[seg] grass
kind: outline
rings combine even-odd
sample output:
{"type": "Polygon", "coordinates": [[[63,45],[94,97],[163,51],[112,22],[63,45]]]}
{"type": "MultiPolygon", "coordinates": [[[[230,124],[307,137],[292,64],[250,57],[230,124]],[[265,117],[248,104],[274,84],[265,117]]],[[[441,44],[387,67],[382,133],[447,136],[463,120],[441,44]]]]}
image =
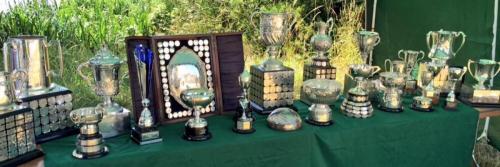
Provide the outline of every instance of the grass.
{"type": "MultiPolygon", "coordinates": [[[[63,49],[65,73],[61,78],[55,78],[54,81],[70,88],[75,94],[75,107],[93,106],[102,101],[92,91],[90,87],[76,72],[77,66],[91,58],[102,45],[106,45],[120,57],[125,60],[124,38],[130,35],[165,35],[238,31],[244,32],[243,36],[246,70],[250,65],[261,63],[265,58],[265,48],[259,40],[258,28],[253,26],[249,16],[256,11],[275,11],[291,13],[294,24],[282,49],[281,59],[285,65],[295,69],[296,96],[302,82],[302,71],[304,62],[314,55],[309,44],[309,39],[315,34],[314,20],[334,20],[331,30],[334,40],[334,44],[328,55],[338,70],[337,78],[342,82],[347,65],[356,62],[360,62],[352,34],[360,28],[363,5],[357,5],[351,0],[346,1],[340,13],[334,11],[333,1],[327,0],[229,0],[225,1],[215,0],[65,0],[58,6],[51,6],[35,1],[31,1],[23,5],[12,7],[8,13],[0,13],[0,42],[4,42],[9,36],[24,34],[31,34],[44,35],[51,39],[59,39],[63,45],[63,49]]],[[[131,107],[129,80],[125,78],[121,83],[120,94],[114,99],[127,108],[131,107]]],[[[53,54],[50,59],[54,69],[60,65],[53,54]]],[[[123,65],[121,71],[122,75],[128,73],[127,66],[123,65]]]]}

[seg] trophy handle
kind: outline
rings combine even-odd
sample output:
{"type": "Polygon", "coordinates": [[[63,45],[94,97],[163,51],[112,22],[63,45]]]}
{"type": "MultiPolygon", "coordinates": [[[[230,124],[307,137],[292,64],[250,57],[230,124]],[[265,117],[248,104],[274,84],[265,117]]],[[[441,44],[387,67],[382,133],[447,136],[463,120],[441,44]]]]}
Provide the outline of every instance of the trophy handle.
{"type": "Polygon", "coordinates": [[[70,112],[69,116],[71,120],[72,121],[76,124],[79,125],[81,121],[80,122],[80,118],[77,113],[73,111],[74,112],[70,112]]]}
{"type": "Polygon", "coordinates": [[[455,56],[457,52],[461,50],[461,49],[465,43],[466,39],[466,37],[465,33],[464,33],[461,31],[455,34],[456,38],[457,37],[461,35],[462,37],[462,41],[460,45],[456,51],[453,51],[453,55],[455,56]]]}
{"type": "Polygon", "coordinates": [[[472,72],[471,64],[476,62],[474,61],[469,59],[467,64],[467,68],[470,69],[468,71],[470,75],[474,78],[476,77],[472,74],[471,70],[472,72]]]}
{"type": "Polygon", "coordinates": [[[467,67],[463,67],[463,72],[460,76],[459,80],[461,80],[466,73],[467,73],[468,69],[467,67]]]}
{"type": "Polygon", "coordinates": [[[369,75],[372,76],[382,70],[381,69],[379,66],[372,66],[372,70],[373,70],[371,74],[369,75]]]}
{"type": "Polygon", "coordinates": [[[348,73],[350,72],[346,73],[346,75],[350,78],[354,80],[354,77],[353,76],[348,73]]]}
{"type": "MultiPolygon", "coordinates": [[[[384,63],[384,69],[387,71],[392,72],[392,68],[391,67],[392,61],[390,59],[386,59],[384,63]],[[389,66],[386,65],[389,63],[389,66]],[[390,70],[388,69],[391,68],[390,70]]],[[[375,66],[376,67],[380,68],[381,67],[375,66]]]]}
{"type": "Polygon", "coordinates": [[[381,40],[380,36],[376,36],[376,41],[373,46],[377,46],[380,42],[381,40]]]}
{"type": "Polygon", "coordinates": [[[404,54],[405,53],[404,50],[399,50],[397,54],[398,58],[399,58],[404,61],[406,62],[406,57],[403,58],[402,56],[405,55],[407,54],[404,54]],[[401,54],[403,53],[403,55],[401,54]]]}
{"type": "Polygon", "coordinates": [[[257,30],[257,27],[253,19],[255,16],[255,15],[263,13],[259,11],[255,11],[257,12],[253,12],[250,17],[250,22],[255,30],[256,28],[257,30]]]}
{"type": "Polygon", "coordinates": [[[426,36],[426,40],[427,44],[429,50],[431,50],[431,43],[430,39],[432,34],[433,34],[433,31],[429,31],[426,36]]]}
{"type": "Polygon", "coordinates": [[[497,70],[491,78],[493,78],[500,73],[500,62],[498,62],[498,64],[499,66],[497,70]]]}
{"type": "Polygon", "coordinates": [[[89,68],[90,68],[89,65],[90,65],[89,62],[85,62],[85,63],[80,64],[77,69],[78,74],[90,85],[92,85],[92,83],[91,78],[83,74],[82,70],[84,67],[89,68]]]}
{"type": "Polygon", "coordinates": [[[418,62],[424,59],[425,57],[425,52],[421,50],[421,52],[420,50],[417,56],[416,62],[418,62]],[[418,55],[422,55],[419,59],[418,55]]]}
{"type": "Polygon", "coordinates": [[[291,31],[293,27],[293,26],[297,21],[293,15],[294,14],[288,13],[287,14],[288,18],[286,19],[290,19],[291,17],[292,21],[289,26],[288,28],[288,32],[292,32],[291,31]]]}
{"type": "Polygon", "coordinates": [[[59,40],[52,40],[48,43],[44,42],[44,43],[46,50],[46,56],[45,54],[46,63],[47,77],[50,76],[55,76],[53,77],[59,76],[57,77],[62,77],[64,69],[64,60],[62,52],[62,48],[59,40]],[[49,56],[49,48],[51,48],[54,47],[57,49],[57,53],[59,58],[59,73],[57,73],[51,70],[49,56]]]}

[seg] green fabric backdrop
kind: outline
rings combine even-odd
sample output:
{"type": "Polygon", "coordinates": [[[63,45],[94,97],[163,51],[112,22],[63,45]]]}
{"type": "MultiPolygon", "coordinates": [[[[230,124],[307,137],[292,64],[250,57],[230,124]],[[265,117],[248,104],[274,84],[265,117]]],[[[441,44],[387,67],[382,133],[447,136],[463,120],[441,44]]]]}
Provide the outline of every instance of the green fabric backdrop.
{"type": "MultiPolygon", "coordinates": [[[[387,0],[379,0],[377,6],[377,13],[375,30],[380,33],[381,39],[381,43],[374,49],[374,64],[383,66],[384,60],[388,58],[393,59],[397,58],[397,52],[401,49],[424,50],[427,54],[426,36],[427,32],[441,29],[453,31],[462,31],[468,36],[465,45],[458,53],[456,57],[450,60],[450,65],[466,65],[468,59],[481,59],[479,58],[491,59],[491,45],[493,38],[494,0],[471,1],[465,0],[419,0],[409,1],[387,0]]],[[[500,88],[500,76],[495,77],[496,88],[500,88]]],[[[371,14],[373,0],[369,0],[369,14],[371,14]]],[[[471,77],[468,76],[467,82],[471,82],[471,77]]],[[[460,43],[456,42],[457,48],[460,43]]],[[[496,61],[500,60],[498,55],[496,61]]],[[[497,42],[497,48],[500,47],[497,42]]],[[[500,53],[498,49],[496,53],[500,53]]],[[[371,15],[368,19],[371,20],[371,15]]]]}

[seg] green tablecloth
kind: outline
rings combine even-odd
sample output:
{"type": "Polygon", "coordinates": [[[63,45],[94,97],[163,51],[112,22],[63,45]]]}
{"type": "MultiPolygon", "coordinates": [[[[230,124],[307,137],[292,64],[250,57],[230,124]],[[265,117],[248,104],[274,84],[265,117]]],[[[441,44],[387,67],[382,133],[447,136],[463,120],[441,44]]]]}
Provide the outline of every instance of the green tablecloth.
{"type": "MultiPolygon", "coordinates": [[[[218,167],[226,166],[230,167],[255,166],[348,166],[400,166],[411,167],[434,166],[467,167],[471,166],[471,158],[478,117],[478,112],[471,107],[460,104],[459,111],[449,112],[437,107],[436,112],[428,113],[417,112],[407,109],[402,113],[388,113],[376,111],[373,117],[366,119],[358,119],[346,117],[339,112],[339,107],[334,107],[334,125],[329,127],[317,127],[304,123],[301,130],[293,132],[280,132],[269,129],[266,125],[264,116],[257,116],[256,129],[255,134],[245,135],[236,134],[231,131],[232,121],[231,116],[215,116],[208,119],[213,138],[204,142],[189,142],[182,139],[183,123],[168,125],[161,127],[161,133],[165,142],[143,146],[139,146],[134,143],[125,135],[106,140],[111,152],[106,157],[92,160],[76,160],[71,157],[71,153],[75,146],[75,135],[43,144],[42,147],[45,153],[45,165],[49,167],[60,166],[162,166],[179,167],[183,166],[218,167]]],[[[294,103],[302,115],[307,115],[307,106],[300,102],[294,103]]]]}

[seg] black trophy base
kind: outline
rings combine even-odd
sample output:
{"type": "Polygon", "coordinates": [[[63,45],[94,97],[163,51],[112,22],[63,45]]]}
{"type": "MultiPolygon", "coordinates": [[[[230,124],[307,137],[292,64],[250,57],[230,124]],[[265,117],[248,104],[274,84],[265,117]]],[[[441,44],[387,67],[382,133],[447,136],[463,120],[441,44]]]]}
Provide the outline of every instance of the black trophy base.
{"type": "Polygon", "coordinates": [[[457,109],[458,102],[456,101],[453,102],[445,101],[445,107],[444,105],[445,110],[452,111],[456,111],[457,109]]]}
{"type": "Polygon", "coordinates": [[[36,135],[36,140],[37,144],[41,144],[52,140],[57,139],[71,135],[75,135],[79,133],[80,132],[79,129],[75,128],[68,127],[68,128],[63,129],[56,131],[51,132],[46,134],[41,134],[37,136],[36,135]]]}
{"type": "Polygon", "coordinates": [[[379,109],[380,109],[385,112],[394,113],[400,113],[404,111],[403,107],[399,108],[389,108],[382,105],[379,105],[379,109]]]}
{"type": "Polygon", "coordinates": [[[131,139],[135,142],[140,145],[144,145],[162,142],[163,140],[160,136],[158,129],[155,127],[147,128],[133,127],[131,131],[131,139]]]}
{"type": "Polygon", "coordinates": [[[307,123],[315,126],[329,126],[333,125],[334,122],[330,120],[331,121],[323,122],[318,122],[313,120],[308,117],[306,117],[305,120],[307,123]]]}
{"type": "Polygon", "coordinates": [[[253,127],[249,129],[245,130],[238,129],[235,127],[232,128],[233,132],[240,134],[251,134],[255,132],[256,131],[253,127]]]}
{"type": "Polygon", "coordinates": [[[17,166],[32,160],[42,156],[45,154],[41,151],[39,150],[35,150],[26,153],[22,155],[20,155],[13,159],[8,160],[1,162],[0,161],[0,166],[4,167],[17,166]]]}
{"type": "Polygon", "coordinates": [[[412,110],[422,112],[432,112],[435,110],[432,108],[421,108],[416,106],[412,104],[410,107],[412,110]]]}
{"type": "Polygon", "coordinates": [[[183,139],[190,141],[203,141],[211,139],[212,135],[211,134],[208,130],[208,127],[190,127],[186,126],[185,129],[184,136],[183,134],[183,139]]]}
{"type": "Polygon", "coordinates": [[[73,151],[72,156],[77,159],[94,159],[99,158],[105,156],[109,153],[109,149],[105,146],[104,147],[102,150],[102,151],[94,153],[83,153],[79,152],[76,150],[73,151]]]}

